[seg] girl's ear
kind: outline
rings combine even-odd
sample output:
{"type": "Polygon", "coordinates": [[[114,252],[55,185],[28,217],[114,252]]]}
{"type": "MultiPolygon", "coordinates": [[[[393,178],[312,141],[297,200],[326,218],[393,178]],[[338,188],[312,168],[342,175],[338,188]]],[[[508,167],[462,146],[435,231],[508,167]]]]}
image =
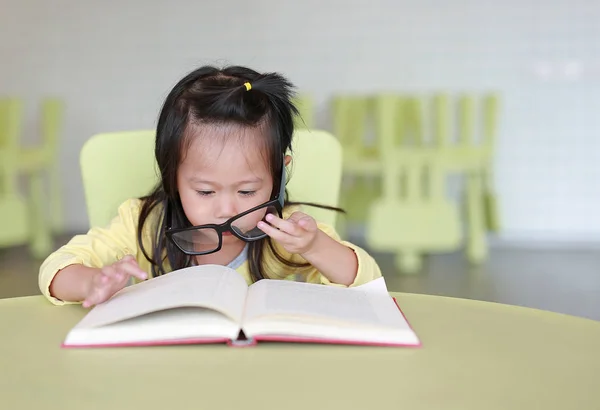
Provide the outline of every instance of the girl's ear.
{"type": "Polygon", "coordinates": [[[289,155],[285,155],[284,160],[285,167],[286,166],[288,166],[292,159],[293,158],[289,155]]]}

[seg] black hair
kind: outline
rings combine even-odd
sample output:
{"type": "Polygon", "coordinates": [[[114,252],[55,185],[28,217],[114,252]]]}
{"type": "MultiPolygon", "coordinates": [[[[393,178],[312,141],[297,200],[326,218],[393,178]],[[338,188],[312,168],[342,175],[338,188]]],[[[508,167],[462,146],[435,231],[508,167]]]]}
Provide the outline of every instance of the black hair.
{"type": "MultiPolygon", "coordinates": [[[[279,187],[285,152],[291,151],[294,128],[294,119],[299,113],[293,102],[293,85],[279,73],[259,73],[246,67],[231,66],[220,69],[212,66],[203,66],[189,73],[177,83],[167,96],[161,109],[156,130],[155,155],[160,173],[161,181],[150,194],[141,198],[142,202],[137,233],[139,245],[145,257],[152,264],[152,276],[166,274],[165,261],[169,263],[171,270],[177,270],[191,265],[192,258],[182,252],[166,238],[166,212],[170,212],[171,228],[180,228],[192,226],[183,210],[177,188],[177,170],[190,139],[188,128],[191,124],[222,125],[231,124],[252,127],[261,126],[265,128],[265,148],[274,182],[274,188],[279,187]],[[156,234],[153,238],[149,253],[142,239],[144,227],[153,211],[158,212],[156,234]]],[[[292,267],[302,267],[308,265],[289,261],[277,252],[271,238],[267,237],[249,244],[248,259],[251,280],[256,281],[277,275],[277,272],[266,272],[262,261],[266,245],[280,262],[292,267]]],[[[338,208],[309,203],[307,204],[344,212],[338,208]]],[[[301,202],[288,202],[286,193],[286,205],[299,204],[301,202]]]]}

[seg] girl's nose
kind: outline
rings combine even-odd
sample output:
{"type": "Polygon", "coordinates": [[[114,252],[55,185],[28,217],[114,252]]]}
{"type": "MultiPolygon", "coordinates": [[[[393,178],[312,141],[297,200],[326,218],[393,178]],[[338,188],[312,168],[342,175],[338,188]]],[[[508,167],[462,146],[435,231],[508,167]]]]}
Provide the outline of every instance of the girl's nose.
{"type": "Polygon", "coordinates": [[[216,215],[220,220],[224,221],[236,215],[237,215],[237,208],[235,202],[232,198],[228,196],[224,196],[220,202],[219,201],[217,212],[216,210],[216,215]]]}

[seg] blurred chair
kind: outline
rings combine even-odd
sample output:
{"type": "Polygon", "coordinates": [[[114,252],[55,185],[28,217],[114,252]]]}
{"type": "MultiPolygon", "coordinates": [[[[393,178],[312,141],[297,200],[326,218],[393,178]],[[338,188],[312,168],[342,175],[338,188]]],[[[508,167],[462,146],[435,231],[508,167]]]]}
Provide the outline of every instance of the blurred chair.
{"type": "Polygon", "coordinates": [[[28,242],[32,255],[36,258],[44,258],[51,251],[52,239],[46,210],[48,202],[45,197],[42,180],[43,174],[48,168],[38,169],[29,168],[20,142],[23,120],[23,104],[21,100],[14,98],[8,98],[0,101],[0,202],[1,218],[5,218],[4,227],[0,234],[0,246],[8,246],[22,244],[28,242]],[[28,177],[28,195],[24,198],[20,192],[18,184],[19,178],[24,172],[28,177]]]}
{"type": "Polygon", "coordinates": [[[51,223],[54,223],[55,231],[60,232],[63,226],[62,209],[62,193],[59,188],[60,179],[58,172],[57,148],[62,118],[62,101],[53,99],[42,100],[40,117],[42,141],[40,145],[32,147],[23,147],[21,143],[22,127],[24,121],[23,102],[16,98],[5,98],[0,101],[0,218],[7,218],[0,233],[0,246],[8,246],[29,243],[31,254],[37,258],[44,258],[51,251],[52,243],[51,223]],[[27,176],[28,192],[26,198],[21,195],[18,182],[21,175],[27,176]],[[50,192],[49,199],[44,192],[44,175],[48,175],[50,182],[50,192]]]}
{"type": "Polygon", "coordinates": [[[379,172],[382,178],[383,194],[368,211],[367,226],[367,241],[373,249],[397,252],[397,264],[400,269],[410,273],[419,270],[421,263],[420,255],[430,252],[455,250],[460,246],[463,224],[466,231],[466,254],[471,263],[482,263],[487,257],[486,231],[499,230],[497,200],[491,182],[491,175],[497,112],[497,95],[490,94],[483,99],[483,128],[481,141],[476,141],[475,116],[475,96],[466,94],[458,100],[458,140],[455,144],[450,139],[452,131],[450,102],[446,94],[438,94],[433,97],[432,134],[431,141],[426,141],[423,128],[425,115],[422,102],[416,97],[403,97],[392,95],[378,95],[375,99],[375,121],[380,158],[371,165],[370,173],[379,172]],[[450,173],[458,173],[464,176],[465,184],[463,205],[466,222],[461,220],[458,205],[445,198],[446,178],[450,173]]]}
{"type": "Polygon", "coordinates": [[[371,100],[368,96],[358,95],[335,95],[331,102],[331,107],[333,126],[333,134],[340,140],[345,156],[345,167],[357,159],[372,158],[377,156],[377,149],[375,145],[368,145],[366,139],[370,109],[371,100]]]}
{"type": "Polygon", "coordinates": [[[331,108],[333,128],[333,133],[340,141],[343,153],[343,179],[340,204],[347,212],[344,223],[338,223],[338,230],[343,237],[349,224],[364,224],[366,220],[367,210],[372,200],[380,194],[380,175],[378,162],[378,147],[376,141],[372,138],[372,98],[364,95],[335,95],[331,101],[331,108]]]}
{"type": "MultiPolygon", "coordinates": [[[[379,139],[383,135],[392,137],[395,145],[421,145],[424,138],[422,111],[423,105],[418,97],[406,97],[391,93],[383,93],[372,96],[364,95],[338,95],[333,98],[332,105],[334,134],[341,140],[344,153],[344,182],[342,186],[341,206],[348,211],[347,222],[363,226],[367,220],[368,211],[374,200],[382,195],[382,168],[381,161],[382,153],[379,139]],[[390,121],[381,121],[380,112],[387,112],[391,114],[390,121]]],[[[346,227],[339,227],[340,231],[346,227]]]]}
{"type": "Polygon", "coordinates": [[[131,131],[104,133],[95,135],[85,142],[80,153],[80,163],[84,192],[90,227],[99,226],[107,226],[116,214],[119,205],[129,198],[143,196],[149,193],[159,181],[158,172],[154,156],[154,146],[155,130],[137,130],[131,131]]]}
{"type": "Polygon", "coordinates": [[[493,160],[495,152],[495,138],[498,126],[497,122],[499,103],[499,98],[494,92],[480,97],[482,130],[476,130],[476,97],[472,94],[464,94],[457,100],[458,122],[458,141],[454,144],[448,143],[450,126],[449,122],[450,108],[447,96],[438,94],[436,101],[436,112],[440,125],[437,131],[437,145],[450,148],[452,153],[450,170],[461,173],[464,177],[465,184],[463,202],[465,211],[467,236],[466,253],[470,262],[476,264],[487,260],[488,250],[486,232],[498,232],[500,228],[500,221],[498,205],[498,199],[493,186],[493,160]]]}
{"type": "Polygon", "coordinates": [[[499,97],[493,93],[484,97],[483,104],[483,130],[482,134],[483,138],[482,145],[484,149],[488,152],[488,159],[485,164],[482,171],[485,220],[487,229],[491,232],[499,232],[501,228],[500,214],[498,200],[493,181],[493,159],[495,155],[496,136],[498,131],[499,97]]]}
{"type": "MultiPolygon", "coordinates": [[[[343,153],[339,141],[331,133],[320,130],[297,130],[294,136],[292,147],[293,158],[289,173],[289,181],[287,187],[290,200],[301,202],[308,202],[337,207],[340,203],[340,196],[342,176],[343,153]]],[[[334,211],[313,207],[306,207],[305,211],[319,221],[336,227],[339,214],[334,211]]]]}
{"type": "Polygon", "coordinates": [[[18,164],[19,138],[22,129],[23,109],[23,103],[17,98],[2,98],[0,102],[0,227],[0,247],[5,247],[25,244],[30,238],[30,220],[29,216],[30,210],[27,202],[20,193],[18,187],[18,164]]]}
{"type": "Polygon", "coordinates": [[[444,148],[424,146],[420,104],[418,99],[405,99],[392,95],[378,95],[375,100],[375,120],[378,138],[380,157],[379,161],[383,196],[375,199],[368,211],[366,238],[369,247],[375,250],[396,253],[396,265],[403,273],[416,273],[421,267],[422,254],[430,252],[454,250],[460,246],[461,236],[460,218],[457,206],[445,198],[445,179],[448,161],[447,153],[444,148]],[[412,140],[408,140],[409,130],[413,136],[412,140]]]}
{"type": "Polygon", "coordinates": [[[4,196],[15,195],[18,191],[17,185],[18,173],[17,163],[18,165],[19,139],[22,132],[23,114],[23,104],[21,100],[14,98],[2,98],[0,101],[0,152],[2,155],[2,160],[0,164],[2,171],[0,175],[0,194],[4,196]]]}
{"type": "Polygon", "coordinates": [[[307,94],[298,94],[294,99],[294,103],[299,112],[299,116],[294,117],[294,124],[296,129],[313,129],[315,126],[315,111],[314,102],[311,96],[307,94]]]}
{"type": "Polygon", "coordinates": [[[37,211],[42,213],[36,216],[37,220],[49,220],[50,228],[54,233],[62,233],[64,229],[63,200],[59,166],[58,151],[64,116],[64,104],[62,100],[53,98],[45,98],[41,104],[40,127],[41,141],[38,145],[19,148],[19,167],[21,172],[29,176],[30,183],[37,186],[31,190],[32,196],[31,200],[36,203],[43,203],[47,205],[37,211]],[[48,179],[47,194],[43,196],[43,178],[45,174],[48,179]]]}
{"type": "MultiPolygon", "coordinates": [[[[106,226],[116,214],[118,206],[128,198],[144,196],[150,192],[160,180],[154,156],[155,130],[131,131],[106,133],[93,136],[85,143],[81,151],[80,160],[86,204],[90,226],[106,226]]],[[[342,162],[341,149],[337,140],[330,134],[324,131],[297,130],[295,134],[292,148],[294,155],[289,174],[288,192],[291,200],[316,203],[334,206],[338,206],[342,162]]],[[[337,217],[337,212],[311,207],[307,207],[304,211],[322,222],[334,225],[337,217]]]]}
{"type": "Polygon", "coordinates": [[[390,148],[382,159],[383,189],[383,196],[374,200],[368,211],[366,239],[370,249],[395,253],[397,266],[403,273],[414,273],[420,270],[422,253],[456,250],[459,246],[462,238],[458,207],[444,196],[445,187],[444,181],[447,156],[443,150],[428,148],[390,148]]]}

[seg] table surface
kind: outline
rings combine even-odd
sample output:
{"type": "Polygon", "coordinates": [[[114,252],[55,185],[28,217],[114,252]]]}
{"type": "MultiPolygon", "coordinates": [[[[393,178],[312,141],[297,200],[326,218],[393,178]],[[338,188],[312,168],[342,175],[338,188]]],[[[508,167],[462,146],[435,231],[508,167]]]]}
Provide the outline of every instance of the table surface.
{"type": "Polygon", "coordinates": [[[380,408],[429,409],[600,409],[600,322],[537,310],[485,302],[426,295],[392,293],[423,343],[422,348],[410,348],[285,344],[267,344],[242,348],[214,345],[95,349],[61,349],[60,344],[68,331],[83,317],[86,311],[78,305],[54,306],[40,296],[0,300],[0,401],[5,409],[167,409],[171,408],[236,409],[333,409],[366,409],[374,404],[380,408]]]}

